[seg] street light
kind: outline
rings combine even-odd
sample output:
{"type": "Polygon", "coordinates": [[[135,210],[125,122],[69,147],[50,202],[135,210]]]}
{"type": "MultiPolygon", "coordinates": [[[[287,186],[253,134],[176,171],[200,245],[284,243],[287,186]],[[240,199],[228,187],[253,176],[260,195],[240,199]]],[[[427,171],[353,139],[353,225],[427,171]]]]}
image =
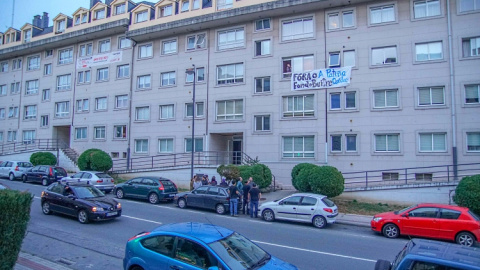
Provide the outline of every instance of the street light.
{"type": "Polygon", "coordinates": [[[196,73],[195,66],[196,65],[192,64],[193,68],[190,68],[186,70],[186,74],[189,75],[193,75],[193,89],[192,108],[193,112],[192,119],[192,126],[191,145],[192,149],[191,150],[191,179],[193,179],[194,175],[194,160],[195,138],[195,133],[194,129],[195,125],[195,89],[196,73]]]}

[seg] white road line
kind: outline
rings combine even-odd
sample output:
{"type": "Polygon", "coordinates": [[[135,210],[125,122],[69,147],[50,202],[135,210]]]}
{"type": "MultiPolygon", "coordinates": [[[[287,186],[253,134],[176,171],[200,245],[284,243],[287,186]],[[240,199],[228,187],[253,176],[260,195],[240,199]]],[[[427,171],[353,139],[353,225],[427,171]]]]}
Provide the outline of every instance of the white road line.
{"type": "Polygon", "coordinates": [[[158,222],[150,220],[138,218],[130,216],[124,215],[121,216],[124,217],[133,219],[147,222],[158,224],[161,224],[159,225],[163,224],[162,222],[158,222]]]}
{"type": "Polygon", "coordinates": [[[325,252],[318,251],[305,249],[287,246],[258,241],[256,240],[251,240],[256,243],[268,245],[285,248],[314,253],[332,256],[346,258],[357,260],[365,261],[370,262],[376,262],[376,260],[367,259],[363,258],[356,257],[343,255],[325,252]]]}

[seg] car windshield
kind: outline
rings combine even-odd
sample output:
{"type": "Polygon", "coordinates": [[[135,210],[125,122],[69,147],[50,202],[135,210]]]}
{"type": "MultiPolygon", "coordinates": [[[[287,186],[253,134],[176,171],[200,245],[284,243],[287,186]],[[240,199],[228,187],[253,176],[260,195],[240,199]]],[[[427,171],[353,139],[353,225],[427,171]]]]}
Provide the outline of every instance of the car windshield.
{"type": "Polygon", "coordinates": [[[63,176],[67,176],[67,174],[65,170],[63,168],[59,167],[55,167],[54,170],[57,174],[58,175],[63,176]]]}
{"type": "Polygon", "coordinates": [[[401,214],[417,206],[418,205],[415,205],[408,207],[398,211],[395,211],[394,214],[401,214]]]}
{"type": "Polygon", "coordinates": [[[30,163],[28,162],[27,162],[18,162],[18,166],[20,167],[24,167],[29,168],[34,166],[30,163]]]}
{"type": "Polygon", "coordinates": [[[408,250],[410,250],[412,245],[414,245],[414,243],[410,242],[408,242],[403,249],[397,256],[392,264],[392,267],[389,269],[396,269],[398,265],[403,259],[407,253],[408,250]]]}
{"type": "Polygon", "coordinates": [[[75,192],[78,198],[88,198],[103,197],[104,195],[102,192],[93,186],[78,186],[80,187],[75,187],[75,192]]]}
{"type": "Polygon", "coordinates": [[[327,198],[326,197],[321,200],[326,204],[324,205],[327,205],[329,207],[334,207],[335,205],[335,203],[327,198]]]}
{"type": "Polygon", "coordinates": [[[234,270],[239,269],[254,269],[258,268],[269,260],[271,256],[251,241],[237,233],[234,233],[228,237],[212,243],[209,245],[228,266],[229,268],[234,270]]]}
{"type": "Polygon", "coordinates": [[[475,220],[480,221],[480,217],[472,211],[470,209],[468,212],[475,220]]]}
{"type": "Polygon", "coordinates": [[[111,178],[108,174],[104,173],[96,173],[96,176],[100,178],[111,178]]]}

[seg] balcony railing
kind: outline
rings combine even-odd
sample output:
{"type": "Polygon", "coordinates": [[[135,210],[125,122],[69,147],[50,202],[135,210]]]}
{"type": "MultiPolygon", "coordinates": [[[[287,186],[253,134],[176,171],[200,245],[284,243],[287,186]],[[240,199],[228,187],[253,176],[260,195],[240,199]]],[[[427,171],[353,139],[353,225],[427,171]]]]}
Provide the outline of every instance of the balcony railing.
{"type": "Polygon", "coordinates": [[[32,151],[39,150],[55,150],[67,147],[66,143],[60,140],[52,139],[34,139],[30,140],[25,140],[21,142],[15,142],[3,144],[0,144],[0,155],[12,154],[17,153],[32,151]]]}

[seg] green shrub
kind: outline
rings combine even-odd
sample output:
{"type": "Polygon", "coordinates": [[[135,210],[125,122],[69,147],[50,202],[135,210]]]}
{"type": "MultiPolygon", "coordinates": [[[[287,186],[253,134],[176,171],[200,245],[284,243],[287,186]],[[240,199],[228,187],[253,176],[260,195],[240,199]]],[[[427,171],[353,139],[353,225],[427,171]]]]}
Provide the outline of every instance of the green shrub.
{"type": "Polygon", "coordinates": [[[82,170],[105,171],[107,171],[112,168],[113,162],[110,156],[105,152],[99,149],[88,149],[82,153],[78,159],[78,167],[82,170]]]}
{"type": "Polygon", "coordinates": [[[299,185],[299,181],[301,181],[297,177],[301,170],[309,168],[317,167],[317,165],[309,163],[300,163],[293,167],[291,174],[292,180],[292,184],[294,187],[296,189],[300,191],[302,191],[301,190],[300,186],[305,187],[303,184],[303,183],[299,185]]]}
{"type": "Polygon", "coordinates": [[[0,246],[0,269],[2,270],[13,269],[14,267],[20,251],[23,239],[25,236],[30,216],[30,209],[33,199],[32,194],[25,192],[21,192],[14,190],[0,190],[0,238],[2,243],[0,246]]]}
{"type": "Polygon", "coordinates": [[[334,167],[330,166],[322,166],[312,169],[310,175],[309,184],[313,193],[322,194],[328,197],[335,197],[343,193],[344,187],[344,178],[340,171],[334,167]]]}
{"type": "Polygon", "coordinates": [[[252,177],[254,182],[258,185],[259,188],[265,188],[271,185],[272,181],[272,173],[268,166],[258,163],[257,164],[250,166],[249,170],[247,171],[248,175],[249,176],[242,177],[245,179],[249,179],[247,178],[252,177]]]}
{"type": "Polygon", "coordinates": [[[50,152],[35,152],[37,153],[33,153],[30,157],[30,161],[34,166],[41,165],[52,165],[52,166],[57,164],[57,159],[55,155],[50,152]]]}
{"type": "Polygon", "coordinates": [[[480,215],[480,175],[476,175],[472,176],[467,176],[462,179],[457,186],[455,191],[455,195],[453,199],[456,204],[460,206],[468,207],[472,211],[478,215],[480,215]]]}
{"type": "Polygon", "coordinates": [[[300,170],[299,170],[295,181],[297,190],[301,192],[311,192],[312,190],[310,184],[310,180],[314,178],[316,176],[312,175],[314,172],[314,170],[319,167],[318,166],[311,164],[314,166],[306,166],[300,170]]]}
{"type": "Polygon", "coordinates": [[[238,179],[240,176],[240,171],[238,167],[234,165],[230,164],[228,165],[220,165],[217,169],[217,173],[222,176],[226,178],[227,180],[238,179]]]}

